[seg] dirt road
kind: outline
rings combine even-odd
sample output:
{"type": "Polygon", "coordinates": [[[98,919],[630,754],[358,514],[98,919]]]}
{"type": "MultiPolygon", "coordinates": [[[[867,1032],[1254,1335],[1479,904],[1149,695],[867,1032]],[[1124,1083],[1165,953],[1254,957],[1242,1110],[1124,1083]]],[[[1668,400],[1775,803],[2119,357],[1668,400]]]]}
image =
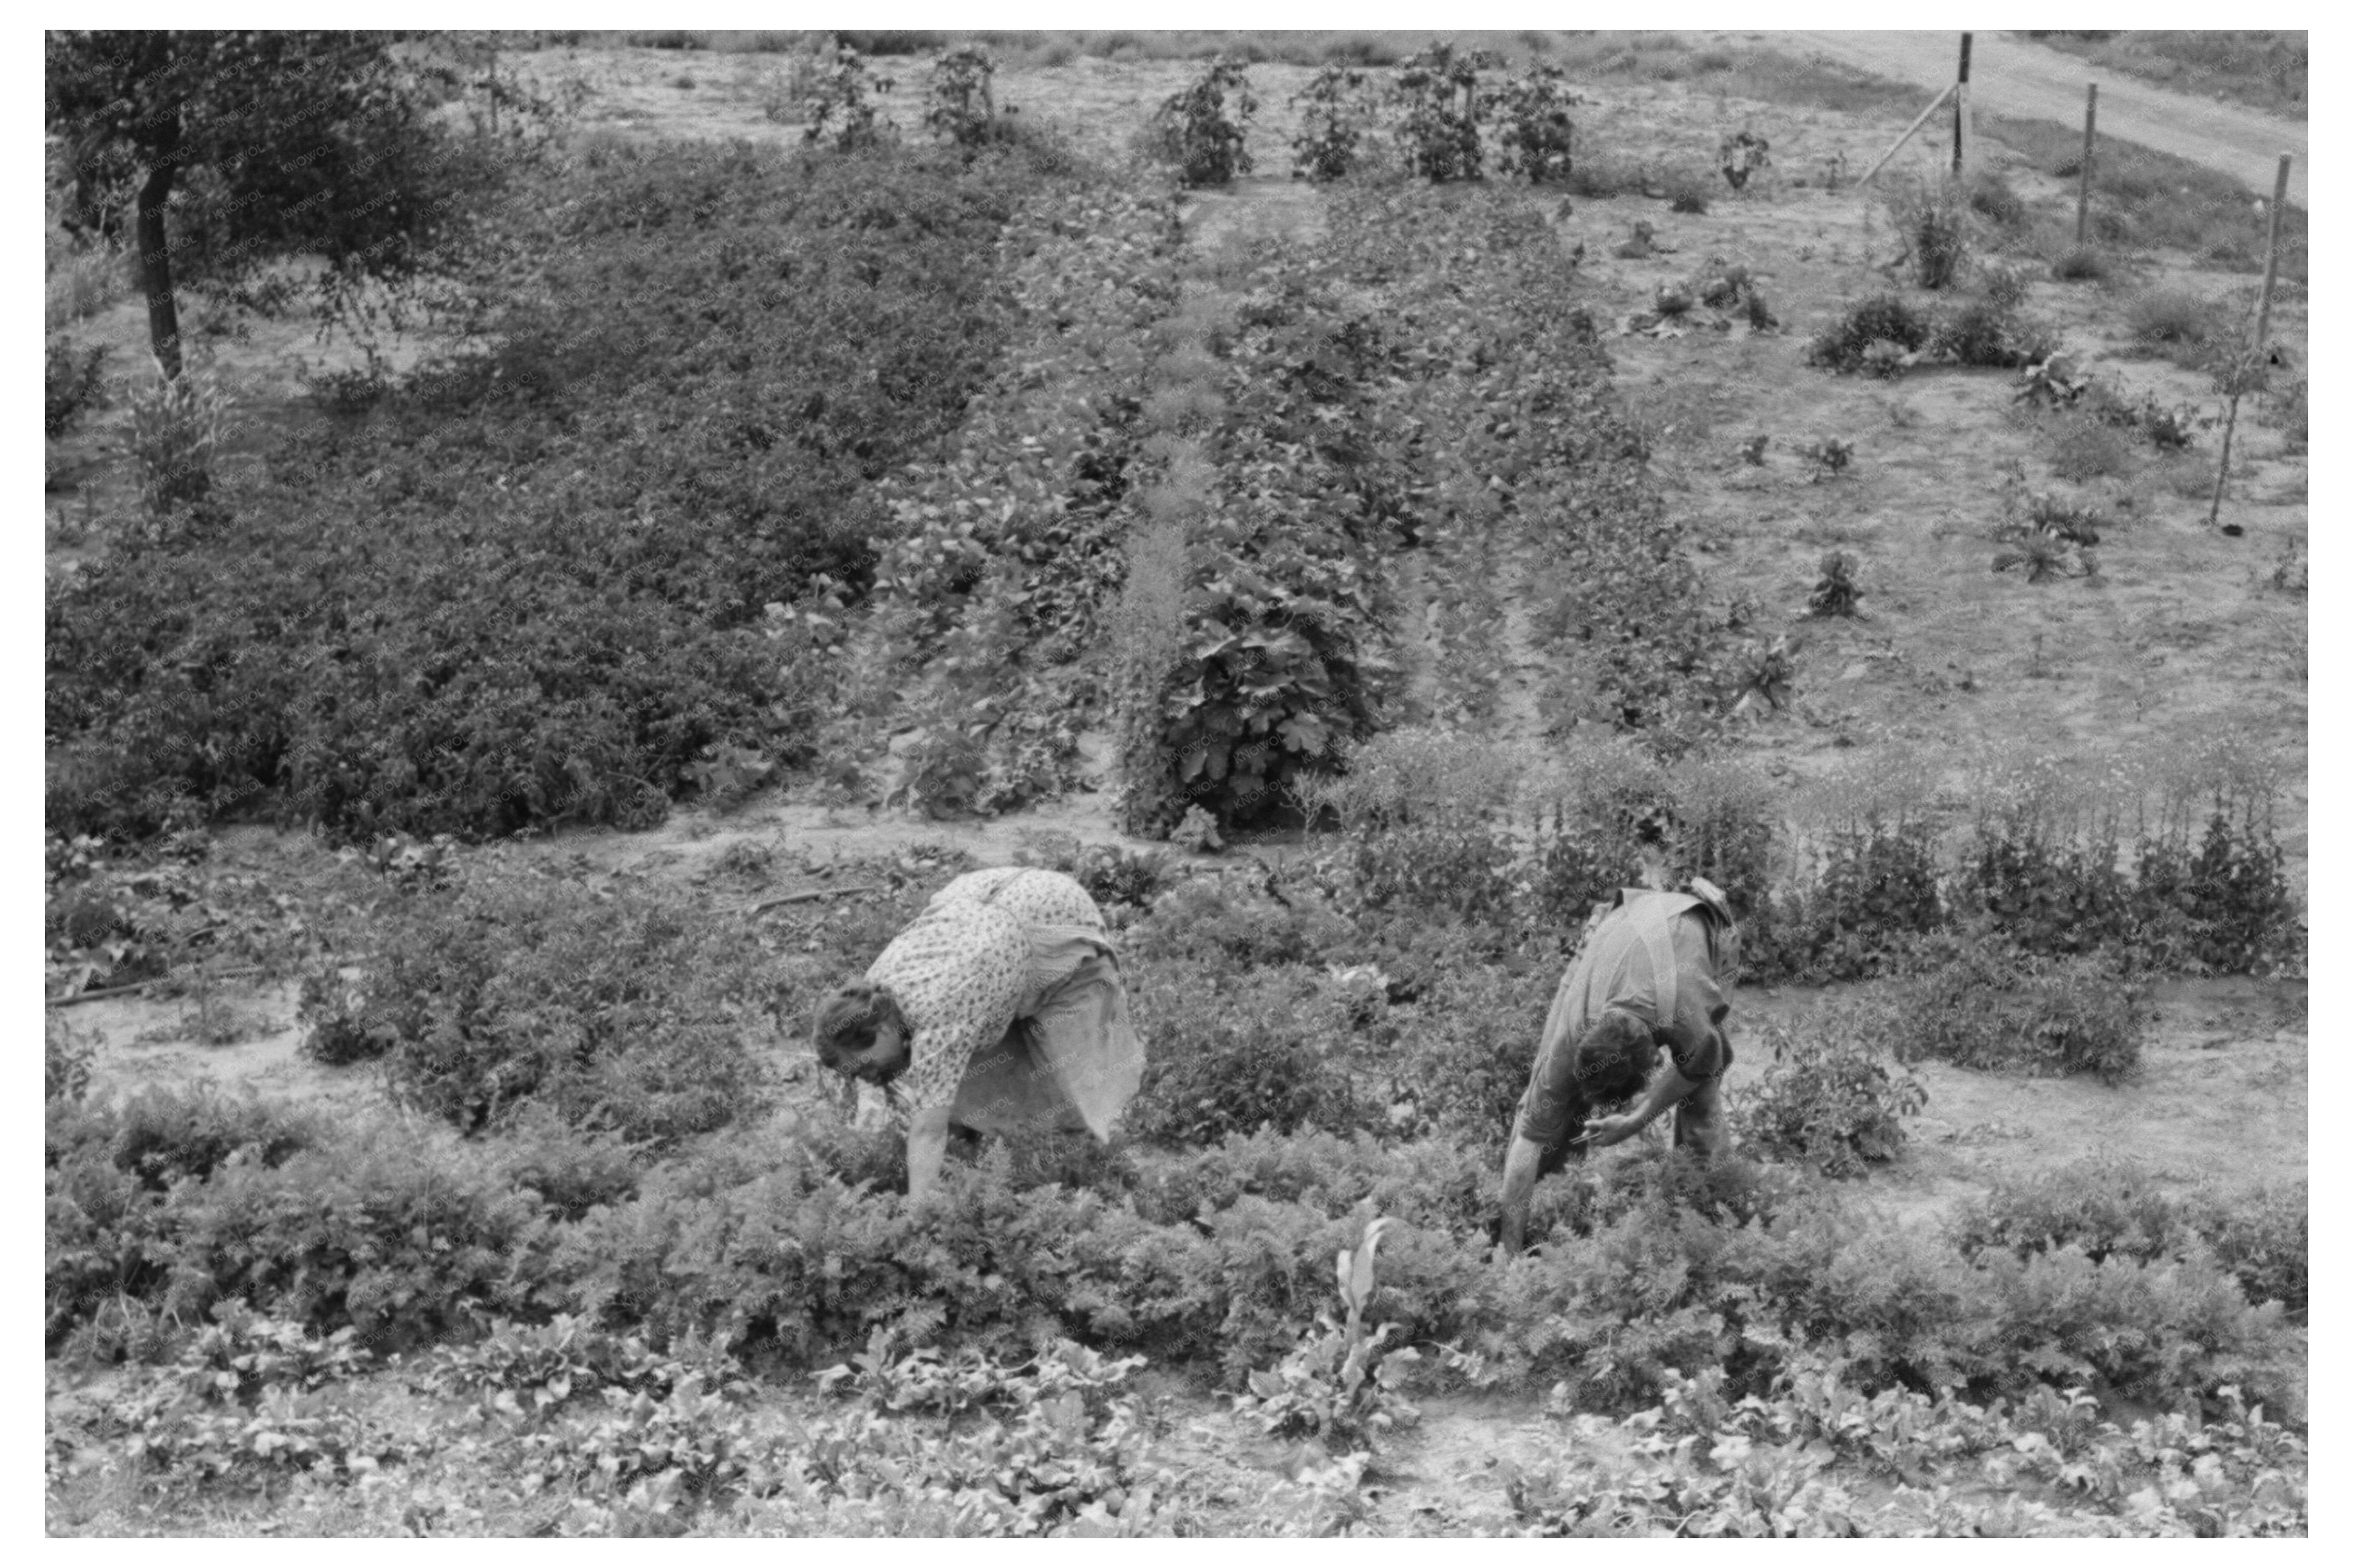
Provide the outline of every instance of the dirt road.
{"type": "MultiPolygon", "coordinates": [[[[1976,106],[1989,112],[2081,125],[2087,81],[2098,82],[2097,132],[2202,164],[2237,178],[2253,193],[2268,196],[2274,186],[2278,153],[2291,152],[2290,201],[2307,209],[2307,128],[2253,110],[2161,89],[2007,34],[1981,31],[1973,35],[1971,91],[1976,106]]],[[[1883,76],[1922,83],[1926,96],[1954,79],[1957,63],[1957,33],[1946,31],[1797,31],[1775,36],[1774,41],[1883,76]]]]}

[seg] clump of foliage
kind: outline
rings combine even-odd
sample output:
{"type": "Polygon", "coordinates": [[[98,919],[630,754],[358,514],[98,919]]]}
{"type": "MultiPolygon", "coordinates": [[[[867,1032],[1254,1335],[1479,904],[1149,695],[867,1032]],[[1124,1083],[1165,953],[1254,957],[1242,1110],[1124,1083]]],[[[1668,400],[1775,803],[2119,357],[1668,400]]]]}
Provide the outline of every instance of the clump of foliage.
{"type": "Polygon", "coordinates": [[[1383,1232],[1394,1222],[1384,1215],[1369,1221],[1356,1247],[1336,1253],[1337,1285],[1346,1312],[1345,1325],[1319,1312],[1315,1329],[1272,1371],[1254,1369],[1249,1376],[1250,1393],[1235,1396],[1238,1412],[1254,1416],[1270,1435],[1281,1437],[1313,1437],[1343,1452],[1369,1447],[1377,1434],[1416,1422],[1419,1414],[1397,1389],[1408,1369],[1420,1358],[1411,1347],[1388,1342],[1399,1325],[1385,1321],[1368,1337],[1364,1331],[1363,1312],[1377,1286],[1375,1258],[1383,1232]]]}
{"type": "Polygon", "coordinates": [[[1825,554],[1819,564],[1820,576],[1809,595],[1808,615],[1818,617],[1853,617],[1862,594],[1853,578],[1854,559],[1844,552],[1833,551],[1825,554]]]}
{"type": "Polygon", "coordinates": [[[2308,1304],[2307,1258],[2308,1200],[2304,1183],[2276,1194],[2265,1188],[2229,1197],[2201,1191],[2176,1192],[2126,1157],[2090,1156],[2050,1171],[2001,1178],[1989,1194],[1968,1205],[1955,1221],[1957,1245],[1969,1257],[1993,1247],[2024,1258],[2073,1246],[2095,1262],[2113,1254],[2152,1264],[2187,1259],[2206,1249],[2237,1275],[2249,1302],[2278,1300],[2299,1318],[2308,1304]]]}
{"type": "Polygon", "coordinates": [[[1027,1361],[915,1349],[899,1356],[879,1332],[866,1351],[818,1375],[821,1386],[849,1403],[840,1415],[828,1413],[810,1425],[806,1450],[792,1461],[780,1508],[813,1533],[837,1534],[878,1528],[937,1530],[953,1521],[959,1534],[1129,1536],[1155,1531],[1156,1500],[1173,1489],[1175,1477],[1144,1462],[1146,1413],[1126,1380],[1144,1362],[1139,1356],[1113,1360],[1067,1340],[1053,1340],[1027,1361]]]}
{"type": "Polygon", "coordinates": [[[1506,174],[1522,174],[1533,184],[1567,180],[1573,169],[1572,154],[1575,128],[1568,110],[1583,101],[1568,89],[1567,74],[1560,67],[1541,63],[1506,79],[1497,91],[1489,111],[1500,126],[1496,136],[1498,170],[1506,174]]]}
{"type": "Polygon", "coordinates": [[[1246,142],[1248,124],[1258,108],[1243,63],[1222,56],[1210,62],[1198,79],[1163,102],[1154,112],[1145,133],[1145,144],[1154,157],[1176,168],[1181,184],[1193,188],[1227,185],[1254,166],[1246,142]]]}
{"type": "Polygon", "coordinates": [[[1809,482],[1818,482],[1837,478],[1851,466],[1853,455],[1852,442],[1838,437],[1826,437],[1800,448],[1810,466],[1809,482]]]}
{"type": "Polygon", "coordinates": [[[996,65],[985,48],[969,45],[942,53],[932,65],[923,124],[941,142],[971,150],[987,145],[997,139],[997,116],[991,86],[996,65]]]}
{"type": "Polygon", "coordinates": [[[1458,50],[1451,42],[1439,41],[1398,63],[1390,81],[1390,95],[1398,111],[1394,134],[1408,171],[1434,184],[1481,179],[1483,156],[1480,131],[1479,72],[1497,68],[1502,60],[1486,50],[1458,50]]]}
{"type": "Polygon", "coordinates": [[[1909,1025],[1896,1035],[1898,1053],[1907,1058],[1928,1055],[1963,1067],[2009,1068],[2054,1076],[2093,1073],[2112,1085],[2134,1075],[2154,1016],[2144,985],[2119,978],[2109,966],[2094,958],[2045,959],[2002,942],[1963,938],[1931,943],[1919,962],[1935,965],[1910,987],[1909,1025]]]}
{"type": "Polygon", "coordinates": [[[1344,997],[1331,997],[1299,972],[1275,968],[1208,984],[1198,974],[1172,981],[1157,973],[1134,986],[1130,1001],[1140,1030],[1154,1041],[1142,1089],[1125,1114],[1124,1124],[1138,1137],[1183,1145],[1267,1126],[1286,1133],[1308,1124],[1342,1131],[1363,1123],[1371,1108],[1362,1107],[1337,1042],[1348,1038],[1356,1008],[1344,997]]]}
{"type": "Polygon", "coordinates": [[[1917,286],[1934,290],[1947,288],[1958,281],[1969,252],[1970,195],[1961,181],[1948,176],[1894,185],[1883,197],[1887,213],[1905,250],[1898,264],[1908,267],[1917,286]]]}
{"type": "Polygon", "coordinates": [[[2046,330],[2021,319],[2013,309],[1990,297],[1985,300],[1968,302],[1937,323],[1928,342],[1927,352],[1935,357],[1969,367],[2020,368],[2046,359],[2056,347],[2046,330]]]}
{"type": "Polygon", "coordinates": [[[889,94],[896,87],[893,79],[871,75],[866,57],[855,47],[838,39],[830,59],[816,71],[806,90],[807,124],[802,134],[805,144],[828,143],[834,151],[846,153],[871,149],[895,136],[896,127],[880,118],[873,97],[889,94]]]}
{"type": "Polygon", "coordinates": [[[1969,211],[1993,224],[1999,230],[2011,231],[2021,229],[2026,224],[2028,213],[2024,201],[2000,175],[1986,170],[1978,170],[1969,174],[1966,181],[1966,195],[1969,211]]]}
{"type": "Polygon", "coordinates": [[[1884,1007],[1821,1008],[1788,1024],[1772,1022],[1764,1028],[1773,1063],[1738,1100],[1741,1135],[1767,1154],[1800,1158],[1830,1177],[1860,1175],[1866,1164],[1892,1161],[1905,1141],[1904,1121],[1926,1105],[1926,1091],[1912,1076],[1886,1061],[1883,1044],[1895,1034],[1897,1020],[1884,1007]]]}
{"type": "Polygon", "coordinates": [[[2214,304],[2196,292],[2178,287],[2158,287],[2136,294],[2126,305],[2126,323],[2137,343],[2144,349],[2167,353],[2190,366],[2202,363],[2207,351],[2225,336],[2214,304]]]}
{"type": "Polygon", "coordinates": [[[1928,343],[1934,323],[1897,295],[1882,293],[1849,308],[1835,324],[1820,332],[1808,344],[1806,362],[1847,374],[1864,367],[1867,355],[1875,343],[1892,343],[1901,352],[1919,351],[1928,343]]]}
{"type": "Polygon", "coordinates": [[[1727,134],[1721,142],[1718,152],[1718,166],[1727,184],[1736,193],[1743,190],[1750,176],[1758,170],[1770,166],[1769,142],[1744,126],[1740,131],[1727,134]]]}
{"type": "Polygon", "coordinates": [[[331,1060],[381,1054],[395,1096],[468,1131],[507,1124],[532,1104],[545,1104],[573,1126],[613,1131],[632,1141],[675,1141],[757,1113],[765,1074],[743,1037],[772,1004],[797,1026],[807,1005],[807,983],[771,978],[755,938],[692,919],[672,901],[635,890],[600,897],[575,883],[531,880],[505,889],[470,886],[454,898],[393,910],[356,981],[333,977],[306,988],[304,1020],[314,1053],[331,1060]]]}
{"type": "Polygon", "coordinates": [[[78,351],[69,334],[52,331],[45,339],[44,416],[46,437],[53,439],[66,435],[87,412],[105,405],[102,366],[110,346],[97,343],[78,351]]]}
{"type": "Polygon", "coordinates": [[[2112,274],[2112,265],[2101,251],[2091,246],[2073,246],[2063,251],[2052,264],[2052,276],[2062,281],[2106,281],[2112,274]]]}
{"type": "Polygon", "coordinates": [[[1374,122],[1368,75],[1362,69],[1346,63],[1325,64],[1289,102],[1299,114],[1299,129],[1293,141],[1293,177],[1321,183],[1343,178],[1358,169],[1367,132],[1374,122]]]}
{"type": "Polygon", "coordinates": [[[129,446],[138,473],[141,500],[157,532],[169,530],[168,516],[177,508],[197,509],[212,493],[213,466],[225,429],[227,403],[216,373],[208,366],[197,366],[173,377],[158,363],[154,379],[134,382],[126,398],[132,420],[129,446]]]}

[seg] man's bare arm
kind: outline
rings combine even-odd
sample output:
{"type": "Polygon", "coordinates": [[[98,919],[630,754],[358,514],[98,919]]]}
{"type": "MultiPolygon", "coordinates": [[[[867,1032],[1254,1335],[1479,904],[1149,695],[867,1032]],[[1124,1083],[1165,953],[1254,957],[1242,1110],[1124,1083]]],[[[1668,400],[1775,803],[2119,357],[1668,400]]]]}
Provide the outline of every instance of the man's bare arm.
{"type": "Polygon", "coordinates": [[[1523,1248],[1528,1208],[1544,1152],[1542,1144],[1516,1133],[1507,1154],[1503,1181],[1501,1244],[1504,1257],[1517,1256],[1523,1248]]]}

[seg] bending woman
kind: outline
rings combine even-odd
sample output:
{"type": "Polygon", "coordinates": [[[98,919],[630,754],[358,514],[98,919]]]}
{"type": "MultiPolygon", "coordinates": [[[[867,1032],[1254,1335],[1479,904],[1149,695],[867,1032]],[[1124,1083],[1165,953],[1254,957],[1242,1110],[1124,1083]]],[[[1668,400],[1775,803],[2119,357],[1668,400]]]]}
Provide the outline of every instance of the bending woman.
{"type": "Polygon", "coordinates": [[[961,876],[934,895],[923,914],[888,944],[860,982],[842,987],[819,1005],[813,1025],[814,1046],[824,1066],[885,1093],[892,1119],[906,1129],[910,1199],[921,1201],[935,1184],[951,1125],[982,1133],[1042,1127],[1083,1128],[1103,1141],[1141,1080],[1145,1053],[1130,1025],[1117,959],[1098,908],[1079,883],[1058,872],[1002,867],[961,876]]]}

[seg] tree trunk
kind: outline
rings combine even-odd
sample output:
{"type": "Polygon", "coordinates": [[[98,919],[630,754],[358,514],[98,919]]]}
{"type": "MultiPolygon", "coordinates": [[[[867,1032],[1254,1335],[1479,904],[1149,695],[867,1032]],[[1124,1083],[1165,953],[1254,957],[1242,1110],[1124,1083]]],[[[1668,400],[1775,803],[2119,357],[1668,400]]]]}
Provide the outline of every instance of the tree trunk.
{"type": "Polygon", "coordinates": [[[151,166],[138,194],[136,239],[142,289],[146,298],[152,348],[167,379],[176,379],[182,369],[181,342],[169,258],[164,214],[175,171],[175,163],[166,161],[151,166]]]}

